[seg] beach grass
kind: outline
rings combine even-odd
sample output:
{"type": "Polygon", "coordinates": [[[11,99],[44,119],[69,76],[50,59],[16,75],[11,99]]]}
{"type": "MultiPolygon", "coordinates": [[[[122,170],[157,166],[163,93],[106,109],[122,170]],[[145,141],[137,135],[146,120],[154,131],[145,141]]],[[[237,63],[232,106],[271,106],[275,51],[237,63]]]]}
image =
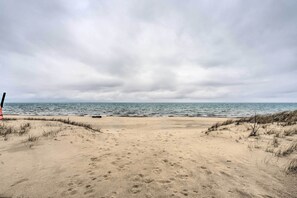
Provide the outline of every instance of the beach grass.
{"type": "Polygon", "coordinates": [[[94,128],[89,124],[84,123],[80,122],[72,121],[68,118],[68,119],[52,118],[37,118],[30,117],[26,118],[22,118],[25,120],[36,121],[45,121],[60,122],[66,124],[75,126],[82,127],[88,130],[90,130],[94,132],[101,132],[101,130],[99,129],[94,128]]]}

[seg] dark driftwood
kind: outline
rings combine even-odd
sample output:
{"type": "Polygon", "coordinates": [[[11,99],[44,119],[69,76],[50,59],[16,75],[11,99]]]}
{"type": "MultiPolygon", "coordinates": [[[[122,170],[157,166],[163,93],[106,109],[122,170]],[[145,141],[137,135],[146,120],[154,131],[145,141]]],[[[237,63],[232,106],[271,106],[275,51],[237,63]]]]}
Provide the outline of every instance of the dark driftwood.
{"type": "Polygon", "coordinates": [[[96,115],[92,116],[92,118],[101,118],[103,117],[99,115],[96,115]]]}

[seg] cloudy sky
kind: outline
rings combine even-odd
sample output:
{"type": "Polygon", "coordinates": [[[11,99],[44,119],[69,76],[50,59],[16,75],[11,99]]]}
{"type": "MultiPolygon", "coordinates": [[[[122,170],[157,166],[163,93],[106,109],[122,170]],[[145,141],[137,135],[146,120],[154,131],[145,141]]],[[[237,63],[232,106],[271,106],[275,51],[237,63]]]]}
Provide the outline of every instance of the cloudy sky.
{"type": "Polygon", "coordinates": [[[292,0],[192,0],[187,1],[175,0],[127,0],[123,1],[99,0],[0,0],[0,91],[6,91],[8,102],[29,102],[94,101],[199,102],[297,102],[297,0],[292,0]]]}

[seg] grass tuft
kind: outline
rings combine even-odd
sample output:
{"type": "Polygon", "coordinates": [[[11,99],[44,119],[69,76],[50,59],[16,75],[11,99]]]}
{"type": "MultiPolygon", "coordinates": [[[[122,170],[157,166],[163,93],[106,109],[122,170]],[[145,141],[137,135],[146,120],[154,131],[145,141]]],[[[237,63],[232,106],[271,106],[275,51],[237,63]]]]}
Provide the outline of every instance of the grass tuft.
{"type": "Polygon", "coordinates": [[[8,126],[4,124],[0,125],[0,136],[4,136],[5,137],[10,134],[15,134],[22,135],[26,133],[30,130],[31,126],[30,123],[26,123],[26,124],[21,125],[19,129],[16,129],[16,128],[12,126],[8,126]]]}
{"type": "Polygon", "coordinates": [[[294,152],[297,151],[297,141],[292,142],[291,144],[284,148],[280,148],[275,154],[276,156],[280,157],[289,155],[294,152]]]}
{"type": "Polygon", "coordinates": [[[49,118],[51,119],[43,118],[34,118],[30,117],[28,118],[24,118],[24,120],[30,120],[45,121],[49,121],[60,122],[62,123],[71,125],[76,126],[82,127],[88,130],[90,130],[94,132],[101,132],[100,129],[93,128],[90,124],[86,124],[81,122],[72,121],[68,118],[69,119],[63,119],[49,118]]]}
{"type": "Polygon", "coordinates": [[[36,142],[39,138],[40,137],[29,135],[27,141],[30,142],[36,142]]]}
{"type": "Polygon", "coordinates": [[[14,127],[5,125],[6,124],[1,124],[0,127],[0,135],[5,137],[10,134],[17,132],[16,131],[14,127]]]}
{"type": "Polygon", "coordinates": [[[287,173],[292,173],[297,174],[297,158],[293,159],[289,162],[289,163],[286,168],[287,173]]]}
{"type": "Polygon", "coordinates": [[[291,136],[297,134],[297,129],[295,128],[292,128],[284,130],[283,134],[285,135],[283,136],[291,136]]]}
{"type": "Polygon", "coordinates": [[[25,123],[27,124],[23,124],[20,126],[19,135],[22,135],[26,133],[30,130],[31,126],[31,124],[29,123],[25,123]]]}
{"type": "Polygon", "coordinates": [[[223,126],[231,124],[235,122],[234,120],[227,120],[223,122],[222,123],[218,122],[213,125],[207,129],[208,130],[204,133],[208,135],[211,131],[217,131],[220,126],[223,126]]]}
{"type": "Polygon", "coordinates": [[[47,137],[56,137],[56,135],[64,129],[60,128],[56,130],[44,131],[42,135],[42,136],[47,137]]]}
{"type": "Polygon", "coordinates": [[[3,118],[2,122],[3,121],[6,121],[17,120],[16,118],[5,118],[7,117],[3,118]]]}
{"type": "MultiPolygon", "coordinates": [[[[283,125],[287,126],[296,124],[297,120],[297,110],[293,111],[287,111],[273,114],[261,115],[257,115],[256,117],[258,125],[259,124],[264,124],[277,122],[278,123],[284,123],[281,125],[283,125]]],[[[244,118],[237,120],[240,122],[253,122],[254,118],[254,116],[251,117],[245,118],[244,118]]]]}

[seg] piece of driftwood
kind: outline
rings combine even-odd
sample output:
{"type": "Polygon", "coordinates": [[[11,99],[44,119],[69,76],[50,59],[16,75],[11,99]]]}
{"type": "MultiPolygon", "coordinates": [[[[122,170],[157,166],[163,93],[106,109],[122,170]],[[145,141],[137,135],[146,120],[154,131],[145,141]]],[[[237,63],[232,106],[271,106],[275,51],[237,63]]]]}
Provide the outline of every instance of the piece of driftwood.
{"type": "Polygon", "coordinates": [[[100,115],[96,115],[92,116],[92,118],[102,118],[102,116],[100,115]]]}

